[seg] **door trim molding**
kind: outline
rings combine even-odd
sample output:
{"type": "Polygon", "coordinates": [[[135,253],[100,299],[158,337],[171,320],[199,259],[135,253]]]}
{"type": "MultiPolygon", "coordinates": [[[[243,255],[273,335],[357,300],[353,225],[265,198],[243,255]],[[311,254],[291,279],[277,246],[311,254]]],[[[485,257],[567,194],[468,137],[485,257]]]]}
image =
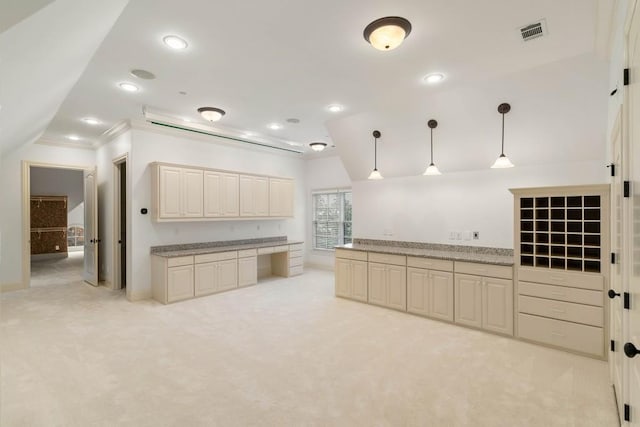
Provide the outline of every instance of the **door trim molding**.
{"type": "MultiPolygon", "coordinates": [[[[113,187],[113,208],[112,247],[112,266],[111,270],[113,275],[111,283],[112,285],[111,289],[116,290],[122,289],[120,266],[119,260],[121,255],[118,240],[120,240],[118,233],[121,229],[122,225],[120,220],[121,198],[120,191],[121,185],[119,165],[125,163],[127,166],[125,181],[125,185],[128,189],[129,165],[129,152],[125,153],[112,159],[113,187]]],[[[126,217],[125,225],[125,231],[128,221],[128,208],[125,213],[126,217]]],[[[129,240],[129,233],[126,233],[126,239],[129,240]]],[[[127,245],[126,240],[124,245],[127,245]]]]}

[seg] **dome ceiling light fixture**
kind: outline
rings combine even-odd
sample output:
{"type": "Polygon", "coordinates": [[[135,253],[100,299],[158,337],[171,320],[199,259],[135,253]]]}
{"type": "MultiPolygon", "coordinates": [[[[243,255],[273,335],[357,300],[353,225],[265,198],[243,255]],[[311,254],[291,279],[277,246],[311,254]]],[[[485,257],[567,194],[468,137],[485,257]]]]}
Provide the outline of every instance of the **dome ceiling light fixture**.
{"type": "Polygon", "coordinates": [[[219,120],[226,114],[224,110],[218,108],[212,107],[202,107],[197,110],[203,118],[211,122],[215,122],[219,120]]]}
{"type": "Polygon", "coordinates": [[[502,138],[501,153],[494,163],[491,167],[495,169],[510,168],[514,167],[514,165],[504,153],[504,118],[505,114],[509,112],[511,108],[509,103],[503,103],[498,106],[498,111],[502,116],[502,138]]]}
{"type": "Polygon", "coordinates": [[[317,141],[319,142],[313,142],[309,144],[310,148],[314,151],[318,152],[322,151],[327,147],[327,143],[317,141]]]}
{"type": "Polygon", "coordinates": [[[431,149],[431,160],[429,165],[423,174],[423,175],[427,175],[431,176],[436,175],[441,175],[441,173],[433,161],[433,129],[437,127],[438,124],[436,120],[431,119],[427,123],[431,133],[431,141],[430,145],[431,149]]]}
{"type": "Polygon", "coordinates": [[[363,35],[366,41],[370,43],[375,48],[382,51],[392,50],[398,47],[411,32],[411,23],[405,18],[394,16],[389,16],[378,19],[372,22],[365,27],[363,35]]]}
{"type": "Polygon", "coordinates": [[[381,180],[384,178],[383,177],[380,173],[377,168],[377,139],[381,137],[381,132],[377,130],[374,130],[372,134],[374,138],[374,168],[370,175],[368,177],[369,180],[381,180]]]}

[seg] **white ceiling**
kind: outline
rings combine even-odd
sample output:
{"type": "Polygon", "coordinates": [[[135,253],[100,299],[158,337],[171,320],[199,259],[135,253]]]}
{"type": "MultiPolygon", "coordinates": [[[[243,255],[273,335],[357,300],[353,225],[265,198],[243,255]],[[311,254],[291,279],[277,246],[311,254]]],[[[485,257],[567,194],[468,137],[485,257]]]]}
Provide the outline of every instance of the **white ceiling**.
{"type": "Polygon", "coordinates": [[[228,113],[217,125],[304,143],[321,140],[334,143],[353,180],[365,178],[372,166],[372,129],[379,128],[383,132],[380,163],[382,173],[390,176],[420,173],[426,164],[428,134],[425,121],[433,117],[441,123],[435,132],[435,158],[442,171],[486,168],[499,153],[500,115],[495,111],[499,102],[511,102],[513,109],[506,117],[506,152],[516,164],[556,161],[562,156],[597,157],[603,146],[606,121],[607,65],[595,55],[598,0],[486,0],[482,1],[424,0],[328,0],[317,2],[286,0],[215,2],[208,0],[159,1],[131,0],[45,132],[47,139],[64,140],[70,133],[81,136],[85,144],[93,144],[107,129],[123,119],[140,119],[145,105],[198,121],[196,109],[205,105],[224,109],[228,113]],[[374,19],[389,15],[403,16],[411,21],[414,29],[401,47],[387,53],[374,50],[362,37],[363,28],[374,19]],[[549,36],[526,43],[520,41],[518,28],[545,17],[549,36]],[[178,34],[189,42],[188,50],[176,52],[165,47],[160,39],[167,34],[178,34]],[[425,85],[420,78],[434,71],[446,73],[446,79],[438,85],[425,85]],[[156,80],[142,80],[128,74],[134,67],[148,70],[158,75],[156,80]],[[139,93],[125,93],[116,87],[121,81],[130,81],[142,87],[139,93]],[[329,113],[325,106],[338,102],[347,108],[340,114],[329,113]],[[90,115],[104,122],[93,128],[80,120],[90,115]],[[273,121],[286,126],[277,132],[265,127],[273,121]],[[299,118],[300,124],[287,124],[286,118],[299,118]]]}

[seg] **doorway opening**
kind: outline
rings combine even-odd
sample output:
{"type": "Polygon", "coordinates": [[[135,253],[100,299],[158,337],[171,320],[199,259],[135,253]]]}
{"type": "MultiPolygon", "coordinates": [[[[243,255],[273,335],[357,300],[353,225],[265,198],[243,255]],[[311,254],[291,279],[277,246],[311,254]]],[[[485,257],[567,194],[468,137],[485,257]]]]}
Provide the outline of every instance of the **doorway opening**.
{"type": "Polygon", "coordinates": [[[127,179],[127,154],[113,160],[114,188],[114,211],[113,262],[114,269],[113,284],[113,289],[126,289],[127,285],[127,244],[127,191],[126,187],[127,179]]]}

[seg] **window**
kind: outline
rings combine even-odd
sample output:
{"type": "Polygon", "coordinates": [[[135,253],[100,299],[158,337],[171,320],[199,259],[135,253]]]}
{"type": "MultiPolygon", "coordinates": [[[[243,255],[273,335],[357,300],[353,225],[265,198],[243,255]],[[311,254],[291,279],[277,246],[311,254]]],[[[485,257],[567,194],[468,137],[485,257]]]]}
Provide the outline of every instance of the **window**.
{"type": "Polygon", "coordinates": [[[323,250],[333,250],[336,245],[340,245],[352,242],[352,194],[350,189],[340,190],[320,191],[312,193],[313,199],[313,222],[312,226],[313,248],[323,250]]]}
{"type": "Polygon", "coordinates": [[[84,245],[84,229],[82,225],[73,225],[68,227],[67,237],[68,243],[68,247],[76,247],[84,245]]]}

